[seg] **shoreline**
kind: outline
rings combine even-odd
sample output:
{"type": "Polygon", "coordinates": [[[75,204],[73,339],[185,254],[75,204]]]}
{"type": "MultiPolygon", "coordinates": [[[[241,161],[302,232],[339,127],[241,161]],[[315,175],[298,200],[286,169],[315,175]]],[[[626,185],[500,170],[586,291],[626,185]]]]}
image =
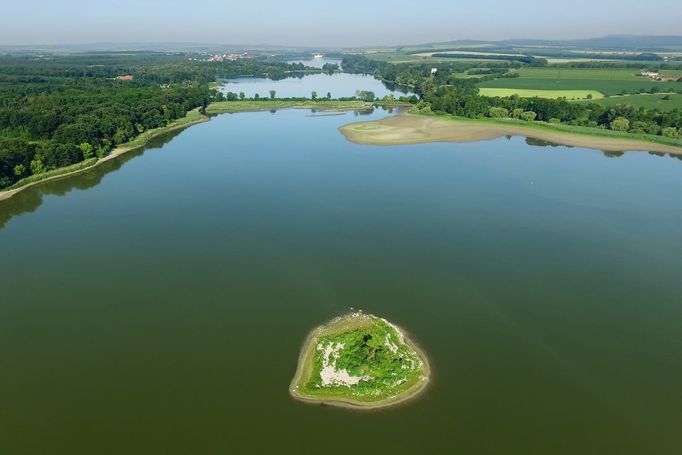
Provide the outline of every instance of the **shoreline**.
{"type": "Polygon", "coordinates": [[[63,168],[57,168],[52,171],[66,170],[66,172],[54,175],[27,183],[14,189],[0,190],[0,202],[7,200],[20,192],[44,183],[81,174],[122,155],[145,146],[152,139],[165,133],[182,129],[211,120],[212,116],[229,113],[267,111],[273,109],[285,109],[289,108],[304,109],[316,109],[339,112],[366,109],[373,106],[373,103],[358,101],[333,101],[325,100],[289,101],[277,99],[273,100],[255,101],[250,100],[227,102],[215,102],[208,105],[204,113],[200,113],[198,108],[187,112],[186,116],[175,120],[175,124],[171,124],[160,128],[147,131],[125,144],[121,145],[114,149],[106,156],[96,161],[92,164],[81,167],[85,160],[63,168]],[[67,171],[71,167],[78,167],[72,171],[67,171]]]}
{"type": "Polygon", "coordinates": [[[353,143],[385,146],[415,144],[435,142],[457,142],[462,143],[492,140],[507,136],[519,136],[546,141],[551,143],[573,147],[578,147],[610,152],[642,151],[682,155],[682,142],[679,146],[616,135],[606,135],[592,134],[588,131],[577,131],[564,130],[548,124],[524,124],[513,121],[498,121],[486,119],[479,120],[448,117],[441,115],[426,115],[404,113],[380,120],[351,123],[339,128],[340,132],[353,143]]]}
{"type": "Polygon", "coordinates": [[[337,326],[345,327],[348,322],[356,322],[349,320],[355,312],[338,317],[327,323],[316,327],[309,332],[304,341],[299,354],[296,371],[289,387],[290,395],[296,400],[310,405],[329,406],[365,411],[376,410],[396,406],[412,400],[425,391],[431,380],[431,368],[427,358],[423,351],[411,338],[405,330],[393,323],[383,320],[396,329],[403,338],[406,345],[416,352],[423,364],[422,368],[425,379],[416,383],[413,387],[398,395],[374,402],[365,402],[351,399],[333,398],[311,398],[298,392],[298,385],[305,374],[310,374],[311,363],[308,358],[314,354],[315,342],[319,337],[339,332],[337,326]]]}
{"type": "MultiPolygon", "coordinates": [[[[146,146],[150,140],[163,134],[192,126],[210,120],[210,117],[200,113],[202,117],[173,125],[173,124],[163,127],[157,129],[149,130],[147,136],[141,139],[139,136],[128,143],[121,145],[114,149],[106,156],[97,160],[90,165],[60,174],[55,175],[31,182],[14,189],[8,190],[0,191],[0,202],[9,199],[20,192],[41,184],[81,174],[91,170],[98,166],[127,153],[146,146]]],[[[191,118],[193,112],[199,113],[197,109],[189,112],[186,116],[175,121],[191,118]]],[[[72,166],[78,166],[81,162],[62,168],[55,169],[56,172],[60,169],[67,169],[72,166]]]]}
{"type": "MultiPolygon", "coordinates": [[[[415,114],[401,111],[404,105],[396,104],[399,114],[379,120],[350,123],[337,129],[350,141],[359,144],[386,146],[416,144],[435,142],[477,142],[497,139],[506,136],[519,136],[541,140],[560,145],[612,152],[644,151],[682,156],[682,144],[674,145],[617,135],[603,135],[587,131],[568,130],[564,127],[541,123],[524,124],[513,120],[469,119],[433,114],[415,114]]],[[[276,100],[215,102],[208,105],[204,114],[197,109],[188,112],[186,116],[175,120],[175,124],[148,131],[125,144],[120,145],[108,155],[95,161],[90,165],[83,165],[87,160],[62,168],[55,169],[50,172],[67,171],[27,183],[19,187],[0,191],[0,203],[23,191],[41,184],[81,174],[131,151],[144,147],[152,139],[165,133],[182,129],[208,121],[214,116],[227,113],[256,112],[277,109],[316,109],[329,112],[341,112],[366,109],[376,106],[384,106],[381,102],[318,100],[293,101],[276,100]],[[68,171],[72,166],[76,169],[68,171]]]]}

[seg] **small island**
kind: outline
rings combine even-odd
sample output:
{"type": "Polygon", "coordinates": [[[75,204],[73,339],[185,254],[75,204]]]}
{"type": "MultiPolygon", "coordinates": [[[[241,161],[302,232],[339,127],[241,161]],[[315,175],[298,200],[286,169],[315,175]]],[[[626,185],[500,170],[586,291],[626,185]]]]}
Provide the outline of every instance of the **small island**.
{"type": "Polygon", "coordinates": [[[424,355],[399,327],[382,318],[358,312],[353,312],[314,329],[307,338],[302,348],[296,373],[290,387],[291,396],[305,402],[363,409],[374,409],[397,404],[413,397],[423,390],[429,381],[430,373],[428,361],[424,355]]]}

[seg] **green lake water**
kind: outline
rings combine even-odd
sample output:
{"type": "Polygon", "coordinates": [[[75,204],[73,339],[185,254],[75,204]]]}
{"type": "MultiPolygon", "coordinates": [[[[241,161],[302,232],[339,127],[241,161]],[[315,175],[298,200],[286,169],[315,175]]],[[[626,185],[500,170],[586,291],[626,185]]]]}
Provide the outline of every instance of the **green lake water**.
{"type": "Polygon", "coordinates": [[[362,146],[348,142],[336,129],[350,121],[380,118],[387,113],[322,115],[300,110],[224,115],[153,142],[147,149],[121,157],[86,174],[41,185],[0,204],[0,454],[218,454],[263,453],[668,454],[682,452],[682,160],[634,152],[615,158],[587,149],[529,145],[523,137],[468,144],[431,144],[389,147],[362,146]],[[373,413],[314,406],[294,401],[287,392],[303,340],[311,328],[352,308],[382,316],[406,328],[429,357],[434,376],[426,392],[413,402],[373,413]]]}

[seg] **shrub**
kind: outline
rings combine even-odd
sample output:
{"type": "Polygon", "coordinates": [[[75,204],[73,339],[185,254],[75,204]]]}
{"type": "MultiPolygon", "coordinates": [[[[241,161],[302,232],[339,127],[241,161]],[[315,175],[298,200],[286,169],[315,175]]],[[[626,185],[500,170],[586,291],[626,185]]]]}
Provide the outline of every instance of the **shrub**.
{"type": "Polygon", "coordinates": [[[531,111],[526,111],[521,114],[521,118],[525,121],[527,121],[531,122],[535,120],[537,116],[537,115],[535,112],[531,111]]]}
{"type": "Polygon", "coordinates": [[[673,127],[665,127],[667,128],[663,128],[662,133],[663,136],[671,138],[677,138],[679,137],[679,133],[677,128],[673,127]]]}
{"type": "Polygon", "coordinates": [[[630,121],[626,118],[623,117],[619,117],[610,122],[610,128],[615,131],[626,132],[630,129],[630,121]]]}
{"type": "Polygon", "coordinates": [[[508,109],[501,107],[491,107],[489,111],[489,113],[490,117],[495,118],[506,118],[510,115],[508,109]]]}

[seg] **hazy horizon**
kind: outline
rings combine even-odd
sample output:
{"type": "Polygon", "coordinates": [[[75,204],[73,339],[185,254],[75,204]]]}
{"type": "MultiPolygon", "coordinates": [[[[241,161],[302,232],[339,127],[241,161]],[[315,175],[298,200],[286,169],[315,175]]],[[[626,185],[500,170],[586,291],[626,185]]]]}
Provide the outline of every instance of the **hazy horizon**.
{"type": "Polygon", "coordinates": [[[254,3],[227,4],[213,0],[209,0],[200,5],[170,0],[161,6],[149,0],[122,0],[105,4],[75,0],[66,0],[58,3],[39,0],[9,4],[3,8],[5,13],[0,20],[0,45],[51,45],[108,43],[115,44],[138,43],[206,43],[232,45],[310,46],[331,47],[358,46],[384,46],[469,39],[479,40],[530,39],[575,39],[599,37],[607,35],[680,35],[679,19],[682,15],[682,2],[670,0],[659,0],[654,8],[646,4],[622,6],[618,0],[591,1],[577,0],[565,5],[529,0],[500,5],[497,1],[484,0],[471,4],[459,5],[439,0],[423,0],[416,11],[413,2],[397,0],[385,7],[381,4],[348,0],[337,8],[307,0],[284,4],[270,0],[254,3]]]}

